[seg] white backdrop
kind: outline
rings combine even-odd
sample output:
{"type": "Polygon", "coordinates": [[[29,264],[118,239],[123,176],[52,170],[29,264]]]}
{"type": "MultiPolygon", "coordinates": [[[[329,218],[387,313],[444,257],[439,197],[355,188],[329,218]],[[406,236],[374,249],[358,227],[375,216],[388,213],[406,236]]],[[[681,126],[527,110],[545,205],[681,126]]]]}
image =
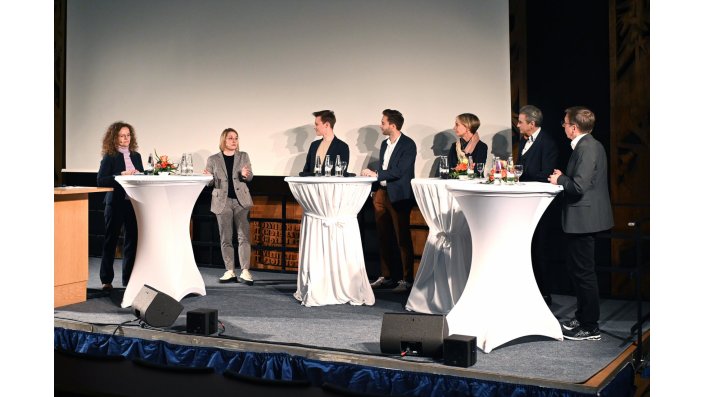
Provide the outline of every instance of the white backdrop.
{"type": "Polygon", "coordinates": [[[481,118],[480,137],[495,153],[506,156],[511,147],[510,124],[509,37],[507,1],[465,0],[390,0],[382,1],[304,0],[202,1],[180,0],[72,0],[68,2],[67,41],[67,171],[98,171],[102,135],[109,124],[120,119],[134,125],[143,159],[154,149],[177,160],[182,152],[193,152],[195,169],[202,169],[208,156],[218,151],[219,133],[228,126],[238,130],[242,149],[250,154],[255,175],[296,175],[304,166],[306,150],[315,138],[312,111],[330,109],[337,113],[336,135],[351,146],[351,173],[376,163],[382,138],[378,125],[384,108],[401,110],[406,120],[402,131],[416,141],[419,152],[416,164],[416,176],[430,176],[436,157],[446,151],[455,138],[451,131],[456,114],[472,112],[481,118]]]}

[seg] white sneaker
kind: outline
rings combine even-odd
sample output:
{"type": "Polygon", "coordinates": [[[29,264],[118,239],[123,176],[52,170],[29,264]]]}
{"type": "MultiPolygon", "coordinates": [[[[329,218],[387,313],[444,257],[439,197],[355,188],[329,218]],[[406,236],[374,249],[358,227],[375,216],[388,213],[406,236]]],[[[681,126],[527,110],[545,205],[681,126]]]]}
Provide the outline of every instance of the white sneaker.
{"type": "Polygon", "coordinates": [[[219,280],[221,281],[219,282],[226,282],[233,281],[236,277],[235,273],[231,270],[227,270],[219,280]]]}
{"type": "Polygon", "coordinates": [[[379,277],[377,280],[371,283],[371,287],[374,288],[380,288],[386,280],[384,277],[379,277]]]}
{"type": "Polygon", "coordinates": [[[392,292],[399,293],[406,292],[411,288],[411,284],[403,280],[400,280],[397,285],[393,290],[392,288],[392,292]]]}
{"type": "Polygon", "coordinates": [[[248,282],[252,282],[253,280],[253,278],[251,274],[248,269],[243,269],[240,274],[239,277],[240,279],[248,282]]]}

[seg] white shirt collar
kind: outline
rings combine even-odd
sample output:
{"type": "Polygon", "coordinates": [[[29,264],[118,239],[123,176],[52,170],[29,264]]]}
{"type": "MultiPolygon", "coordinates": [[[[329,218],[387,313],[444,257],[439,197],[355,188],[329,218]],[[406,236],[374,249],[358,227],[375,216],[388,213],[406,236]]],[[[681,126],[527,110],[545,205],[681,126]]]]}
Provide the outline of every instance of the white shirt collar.
{"type": "Polygon", "coordinates": [[[571,144],[572,149],[575,150],[575,148],[577,145],[580,139],[582,139],[588,133],[582,133],[573,139],[570,144],[571,144]]]}

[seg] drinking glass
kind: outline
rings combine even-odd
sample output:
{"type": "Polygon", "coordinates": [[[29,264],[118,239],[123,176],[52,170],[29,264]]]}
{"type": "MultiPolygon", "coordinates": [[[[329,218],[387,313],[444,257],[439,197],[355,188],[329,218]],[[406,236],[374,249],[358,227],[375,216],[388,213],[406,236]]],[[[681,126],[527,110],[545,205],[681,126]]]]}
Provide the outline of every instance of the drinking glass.
{"type": "Polygon", "coordinates": [[[178,166],[178,169],[176,173],[178,175],[186,175],[187,164],[186,155],[184,152],[181,157],[181,160],[178,166]]]}
{"type": "Polygon", "coordinates": [[[318,156],[316,156],[316,159],[314,169],[314,175],[317,176],[321,176],[321,158],[318,156]]]}
{"type": "Polygon", "coordinates": [[[189,175],[193,175],[193,163],[192,154],[190,153],[188,153],[186,159],[186,174],[189,175]]]}
{"type": "Polygon", "coordinates": [[[447,156],[440,156],[439,165],[439,175],[441,179],[448,179],[449,175],[449,171],[448,162],[447,156]]]}
{"type": "Polygon", "coordinates": [[[517,183],[519,186],[521,183],[519,181],[520,176],[523,174],[523,165],[519,164],[515,164],[514,166],[514,170],[517,183]]]}
{"type": "Polygon", "coordinates": [[[347,161],[341,161],[341,175],[344,176],[345,176],[346,171],[347,167],[348,166],[347,161]]]}
{"type": "Polygon", "coordinates": [[[326,155],[324,164],[325,172],[325,176],[331,176],[331,170],[333,166],[331,162],[330,155],[326,155]]]}
{"type": "Polygon", "coordinates": [[[484,178],[484,168],[485,164],[483,163],[477,163],[477,164],[476,168],[480,178],[484,178]]]}

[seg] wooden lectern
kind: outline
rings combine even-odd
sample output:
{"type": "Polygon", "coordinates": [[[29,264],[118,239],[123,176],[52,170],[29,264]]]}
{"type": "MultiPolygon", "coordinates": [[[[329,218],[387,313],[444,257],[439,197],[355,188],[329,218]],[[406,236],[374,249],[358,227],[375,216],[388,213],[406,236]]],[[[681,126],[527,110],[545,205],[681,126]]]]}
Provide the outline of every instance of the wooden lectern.
{"type": "Polygon", "coordinates": [[[88,194],[93,193],[113,191],[113,188],[79,187],[60,187],[54,189],[54,307],[86,301],[88,273],[88,194]]]}

